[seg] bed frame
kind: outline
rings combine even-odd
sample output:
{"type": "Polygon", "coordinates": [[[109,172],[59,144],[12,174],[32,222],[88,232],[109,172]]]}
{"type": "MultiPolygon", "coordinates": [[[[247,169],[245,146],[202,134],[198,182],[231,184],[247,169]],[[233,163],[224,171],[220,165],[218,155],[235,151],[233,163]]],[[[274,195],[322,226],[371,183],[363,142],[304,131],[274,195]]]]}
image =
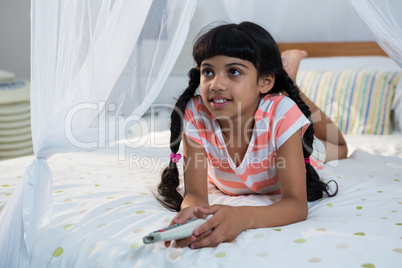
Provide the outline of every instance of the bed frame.
{"type": "Polygon", "coordinates": [[[340,56],[388,56],[376,42],[319,42],[321,43],[313,42],[307,43],[279,43],[278,45],[281,51],[292,49],[300,49],[308,51],[308,57],[317,57],[340,56]]]}

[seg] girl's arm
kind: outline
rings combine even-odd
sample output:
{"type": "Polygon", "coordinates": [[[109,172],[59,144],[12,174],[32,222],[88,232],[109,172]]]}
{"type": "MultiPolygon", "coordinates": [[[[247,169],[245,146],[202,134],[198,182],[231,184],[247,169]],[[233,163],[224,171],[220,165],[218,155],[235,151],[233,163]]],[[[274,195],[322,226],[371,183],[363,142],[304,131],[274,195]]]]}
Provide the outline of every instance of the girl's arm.
{"type": "Polygon", "coordinates": [[[222,205],[217,205],[201,208],[197,210],[205,215],[214,214],[209,220],[194,231],[195,236],[206,232],[211,229],[214,229],[208,236],[200,238],[190,244],[190,248],[213,247],[223,242],[230,242],[245,229],[263,228],[287,225],[293,223],[305,220],[308,214],[308,210],[306,188],[306,173],[301,138],[302,140],[302,132],[298,129],[278,150],[278,159],[282,158],[285,164],[283,168],[278,169],[281,189],[281,201],[268,206],[246,206],[234,207],[222,205]]]}
{"type": "Polygon", "coordinates": [[[207,177],[207,158],[205,150],[202,146],[196,143],[183,133],[183,142],[184,182],[185,188],[184,199],[181,208],[183,209],[190,206],[208,206],[209,204],[208,200],[207,177]]]}
{"type": "MultiPolygon", "coordinates": [[[[183,161],[185,193],[183,201],[181,205],[181,210],[171,221],[170,225],[172,225],[189,220],[193,218],[203,218],[206,216],[198,212],[198,207],[205,207],[209,206],[208,196],[207,175],[207,158],[205,150],[202,146],[196,143],[183,133],[183,161]]],[[[176,241],[177,246],[182,247],[188,246],[191,243],[196,240],[196,236],[189,236],[191,237],[176,241]]],[[[170,247],[170,241],[165,241],[165,247],[170,247]]]]}

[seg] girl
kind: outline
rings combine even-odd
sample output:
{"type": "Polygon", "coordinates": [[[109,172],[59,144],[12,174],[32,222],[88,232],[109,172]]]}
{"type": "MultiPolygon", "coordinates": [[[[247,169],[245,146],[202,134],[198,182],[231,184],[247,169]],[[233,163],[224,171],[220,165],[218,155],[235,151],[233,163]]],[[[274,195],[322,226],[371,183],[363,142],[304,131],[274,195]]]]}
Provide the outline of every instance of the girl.
{"type": "MultiPolygon", "coordinates": [[[[285,225],[305,220],[308,213],[307,201],[318,200],[325,193],[329,196],[334,196],[337,191],[330,195],[328,185],[321,181],[312,165],[315,161],[311,158],[314,128],[310,118],[311,112],[305,102],[306,96],[300,94],[292,79],[284,69],[280,52],[273,38],[265,29],[251,22],[222,25],[212,29],[198,38],[193,47],[193,56],[197,66],[189,71],[189,85],[179,98],[171,115],[171,132],[170,147],[172,152],[169,166],[164,170],[158,190],[160,200],[165,207],[179,212],[172,221],[171,225],[194,218],[205,218],[212,215],[207,222],[195,229],[192,236],[176,242],[179,247],[188,246],[192,248],[213,247],[223,242],[230,242],[245,229],[270,227],[285,225]],[[227,195],[270,194],[281,194],[281,201],[269,206],[240,206],[236,207],[221,205],[209,206],[207,186],[208,180],[227,195]],[[177,189],[179,182],[179,174],[176,164],[181,156],[178,152],[181,140],[183,141],[184,184],[184,199],[177,189]],[[194,95],[198,86],[202,95],[194,95]]],[[[320,126],[325,130],[316,131],[328,151],[326,160],[343,157],[346,146],[341,134],[334,124],[323,120],[320,126]],[[327,139],[327,131],[334,127],[339,140],[327,139]]],[[[306,55],[299,51],[291,51],[283,55],[289,63],[287,68],[294,79],[300,58],[306,55]]],[[[319,115],[323,116],[317,107],[309,102],[319,115]]],[[[167,248],[171,242],[165,242],[167,248]]]]}

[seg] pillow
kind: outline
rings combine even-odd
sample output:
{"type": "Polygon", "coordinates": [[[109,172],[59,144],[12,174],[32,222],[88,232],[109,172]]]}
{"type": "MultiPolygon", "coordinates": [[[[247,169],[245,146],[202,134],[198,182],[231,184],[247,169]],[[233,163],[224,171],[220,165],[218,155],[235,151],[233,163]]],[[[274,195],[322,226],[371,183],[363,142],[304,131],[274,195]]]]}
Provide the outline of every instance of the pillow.
{"type": "Polygon", "coordinates": [[[402,73],[394,71],[380,71],[361,69],[360,70],[354,69],[355,70],[333,71],[315,70],[299,71],[296,81],[302,91],[337,124],[343,134],[390,134],[390,121],[391,105],[395,90],[402,73]]]}

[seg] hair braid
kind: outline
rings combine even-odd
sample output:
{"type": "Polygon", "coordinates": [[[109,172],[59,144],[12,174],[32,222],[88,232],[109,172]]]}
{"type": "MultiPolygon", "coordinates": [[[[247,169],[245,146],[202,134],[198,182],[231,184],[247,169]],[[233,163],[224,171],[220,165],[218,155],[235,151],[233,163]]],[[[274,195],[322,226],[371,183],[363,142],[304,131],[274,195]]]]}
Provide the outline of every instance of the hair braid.
{"type": "MultiPolygon", "coordinates": [[[[188,73],[188,77],[190,78],[188,86],[176,102],[175,107],[171,114],[171,123],[170,130],[171,134],[170,141],[170,148],[172,153],[177,153],[180,147],[181,138],[183,126],[183,116],[188,102],[194,95],[200,83],[200,72],[198,68],[192,68],[188,73]]],[[[180,184],[179,175],[177,164],[170,160],[169,165],[162,173],[161,180],[158,189],[159,196],[157,198],[159,202],[169,210],[180,211],[181,204],[183,200],[182,195],[177,190],[180,184]]]]}
{"type": "MultiPolygon", "coordinates": [[[[311,112],[309,108],[306,104],[301,98],[299,94],[299,89],[294,83],[292,79],[286,74],[284,74],[287,85],[284,87],[289,97],[297,104],[299,108],[308,119],[311,123],[305,132],[302,139],[303,149],[304,158],[309,158],[313,151],[313,146],[314,134],[313,123],[311,119],[311,112]]],[[[338,191],[338,186],[336,182],[332,180],[327,183],[321,181],[315,169],[311,165],[310,163],[306,163],[306,175],[307,197],[308,201],[314,201],[318,199],[322,198],[324,192],[330,197],[335,196],[338,191]],[[336,189],[334,193],[329,193],[329,182],[333,181],[336,185],[336,189]]]]}

